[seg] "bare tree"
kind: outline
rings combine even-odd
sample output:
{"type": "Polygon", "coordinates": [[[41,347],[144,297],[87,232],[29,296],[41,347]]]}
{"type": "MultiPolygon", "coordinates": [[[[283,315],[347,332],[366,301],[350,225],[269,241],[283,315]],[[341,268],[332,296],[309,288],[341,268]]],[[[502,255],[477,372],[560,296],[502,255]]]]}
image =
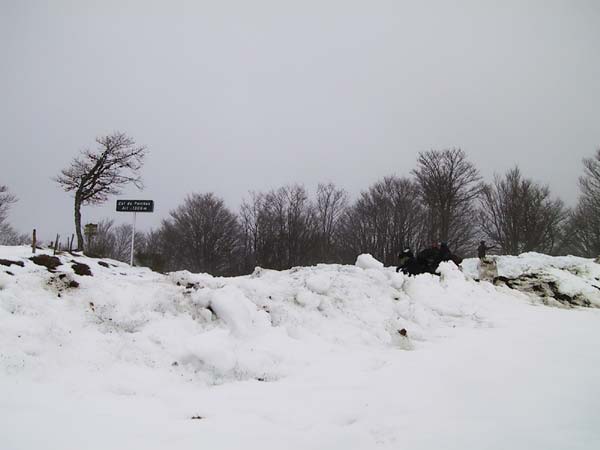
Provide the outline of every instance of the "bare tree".
{"type": "Polygon", "coordinates": [[[106,201],[110,195],[119,194],[124,186],[130,183],[141,189],[142,184],[140,173],[147,151],[145,146],[137,145],[134,139],[120,132],[97,138],[96,141],[99,147],[96,151],[85,150],[73,160],[70,166],[63,170],[54,180],[67,192],[74,192],[74,215],[78,249],[84,250],[84,239],[81,229],[81,206],[89,204],[100,204],[106,201]]]}
{"type": "MultiPolygon", "coordinates": [[[[122,224],[115,226],[113,220],[109,219],[103,219],[98,222],[97,230],[93,237],[86,238],[86,254],[95,257],[109,258],[125,262],[129,262],[130,258],[132,225],[128,224],[122,224]]],[[[135,255],[145,249],[144,238],[144,232],[136,231],[134,254],[135,255]]]]}
{"type": "Polygon", "coordinates": [[[3,223],[6,219],[10,208],[17,200],[16,196],[10,193],[8,187],[4,185],[0,185],[0,224],[3,223]]]}
{"type": "Polygon", "coordinates": [[[243,199],[240,209],[239,218],[241,229],[241,241],[242,263],[244,272],[251,272],[258,264],[258,260],[262,259],[261,255],[264,245],[264,241],[265,235],[263,215],[264,194],[254,192],[250,192],[250,199],[243,199]]]}
{"type": "Polygon", "coordinates": [[[236,217],[230,210],[225,207],[223,200],[218,198],[213,193],[189,195],[181,205],[170,213],[170,218],[163,221],[160,231],[163,242],[162,249],[165,254],[167,270],[177,270],[186,269],[192,271],[209,273],[215,275],[230,275],[236,272],[237,266],[237,256],[239,233],[239,225],[236,217]]]}
{"type": "Polygon", "coordinates": [[[584,173],[580,180],[580,197],[577,205],[570,216],[567,235],[568,239],[566,243],[568,251],[587,257],[595,257],[600,255],[600,149],[598,149],[593,158],[586,158],[583,160],[584,168],[584,173]]]}
{"type": "Polygon", "coordinates": [[[419,201],[419,187],[409,179],[390,176],[376,183],[363,193],[353,206],[347,210],[343,220],[342,233],[344,245],[346,252],[344,262],[351,262],[358,254],[368,252],[386,264],[391,265],[395,263],[398,253],[408,247],[418,249],[423,243],[423,230],[424,210],[419,201]]]}
{"type": "Polygon", "coordinates": [[[296,184],[282,187],[265,194],[261,219],[265,233],[265,260],[259,260],[259,264],[268,267],[281,270],[290,268],[294,266],[311,263],[311,257],[314,253],[315,219],[314,208],[304,187],[296,184]]]}
{"type": "Polygon", "coordinates": [[[280,270],[289,268],[297,265],[308,264],[315,262],[316,236],[316,219],[314,206],[310,200],[304,187],[300,185],[290,185],[264,193],[251,193],[250,199],[243,202],[240,211],[240,220],[243,232],[243,241],[245,271],[250,270],[256,265],[280,270]]]}
{"type": "Polygon", "coordinates": [[[113,232],[114,220],[104,219],[99,221],[98,220],[96,232],[93,237],[87,236],[86,243],[86,252],[89,256],[98,257],[112,257],[114,245],[114,236],[113,232]]]}
{"type": "MultiPolygon", "coordinates": [[[[131,224],[121,224],[113,228],[114,244],[110,257],[117,260],[129,263],[131,255],[131,241],[133,228],[131,224]]],[[[141,251],[144,246],[143,241],[144,237],[144,233],[139,230],[135,232],[134,249],[134,261],[138,252],[141,251]]]]}
{"type": "Polygon", "coordinates": [[[465,153],[460,149],[448,149],[440,151],[433,150],[420,153],[417,160],[418,167],[412,171],[418,184],[421,198],[426,210],[426,228],[429,241],[448,241],[458,252],[463,252],[470,246],[475,235],[475,214],[474,201],[478,196],[481,189],[479,173],[472,163],[468,161],[465,153]]]}
{"type": "Polygon", "coordinates": [[[348,193],[342,189],[337,188],[332,182],[327,184],[318,184],[315,209],[316,216],[318,247],[318,253],[319,262],[335,262],[338,258],[340,222],[348,206],[348,193]]]}
{"type": "Polygon", "coordinates": [[[480,198],[479,225],[484,236],[499,247],[503,253],[517,255],[523,252],[532,251],[551,253],[557,249],[562,237],[562,229],[566,216],[566,212],[562,201],[558,199],[552,199],[549,188],[541,185],[523,177],[517,166],[507,172],[503,178],[495,176],[494,182],[483,187],[482,194],[480,198]]]}
{"type": "Polygon", "coordinates": [[[7,219],[9,210],[12,205],[17,202],[16,196],[10,193],[8,187],[4,185],[0,185],[0,245],[19,245],[28,243],[30,240],[28,236],[18,232],[8,223],[7,219]]]}
{"type": "Polygon", "coordinates": [[[577,205],[570,214],[566,227],[565,234],[564,250],[570,253],[586,257],[596,257],[600,255],[600,219],[597,212],[592,212],[592,208],[587,204],[585,200],[580,199],[577,205]]]}
{"type": "Polygon", "coordinates": [[[165,241],[163,234],[160,230],[151,230],[143,235],[141,239],[136,238],[136,249],[139,241],[139,250],[136,250],[135,257],[139,264],[150,268],[161,273],[167,270],[167,257],[170,252],[168,245],[165,241]]]}
{"type": "Polygon", "coordinates": [[[316,227],[314,206],[310,200],[306,191],[303,186],[297,185],[285,188],[280,193],[285,195],[287,202],[287,233],[286,237],[288,264],[289,267],[308,264],[314,261],[311,257],[314,255],[315,243],[315,227],[316,227]]]}

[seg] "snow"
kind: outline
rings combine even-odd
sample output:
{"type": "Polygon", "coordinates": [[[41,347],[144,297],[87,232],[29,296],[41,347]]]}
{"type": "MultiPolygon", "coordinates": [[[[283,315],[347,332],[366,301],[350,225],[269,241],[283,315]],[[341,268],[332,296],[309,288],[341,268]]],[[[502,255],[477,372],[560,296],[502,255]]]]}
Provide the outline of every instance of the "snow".
{"type": "MultiPolygon", "coordinates": [[[[578,296],[584,296],[593,306],[600,307],[600,265],[593,260],[579,257],[571,256],[554,257],[532,252],[514,256],[493,256],[497,263],[499,276],[512,278],[524,275],[532,275],[541,280],[557,283],[558,291],[571,297],[578,296]]],[[[477,259],[468,259],[461,264],[465,273],[472,277],[477,279],[477,259]]]]}
{"type": "MultiPolygon", "coordinates": [[[[10,450],[66,449],[254,449],[441,449],[600,449],[600,355],[597,346],[600,330],[600,310],[592,308],[561,309],[545,306],[530,295],[486,282],[476,282],[476,260],[466,260],[461,270],[452,263],[441,264],[439,277],[427,274],[409,278],[363,254],[354,266],[330,265],[296,268],[281,272],[259,268],[247,277],[219,278],[184,271],[163,275],[110,260],[107,268],[94,259],[63,254],[56,274],[28,260],[31,250],[26,247],[0,247],[0,258],[25,262],[25,266],[0,266],[0,448],[10,450]],[[94,276],[74,275],[71,260],[89,264],[94,276]],[[77,280],[78,288],[66,288],[65,280],[77,280]],[[409,337],[398,334],[405,327],[409,337]]],[[[498,258],[499,275],[507,276],[536,272],[560,281],[560,289],[593,297],[598,289],[591,287],[600,273],[600,265],[581,258],[528,254],[498,258]]]]}
{"type": "Polygon", "coordinates": [[[383,268],[383,263],[375,259],[372,255],[368,254],[360,254],[357,258],[355,265],[363,269],[378,269],[383,268]]]}

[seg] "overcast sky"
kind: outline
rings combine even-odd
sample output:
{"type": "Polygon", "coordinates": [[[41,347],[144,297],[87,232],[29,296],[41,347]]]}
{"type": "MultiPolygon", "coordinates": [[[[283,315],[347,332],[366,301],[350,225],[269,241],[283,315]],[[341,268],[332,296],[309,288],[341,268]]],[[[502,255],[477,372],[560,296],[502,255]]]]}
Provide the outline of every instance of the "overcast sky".
{"type": "MultiPolygon", "coordinates": [[[[143,171],[146,187],[143,192],[129,191],[119,198],[155,199],[157,212],[139,217],[141,227],[155,226],[191,192],[216,192],[235,210],[249,190],[264,190],[297,181],[312,190],[319,181],[332,181],[355,195],[386,174],[408,175],[420,150],[462,147],[487,179],[519,163],[525,175],[547,184],[570,205],[577,199],[582,158],[591,156],[600,145],[600,0],[532,1],[309,1],[226,0],[212,1],[54,1],[0,0],[0,184],[6,184],[21,200],[11,211],[10,222],[24,232],[36,226],[43,238],[72,233],[72,197],[50,180],[83,148],[93,146],[95,137],[120,129],[151,150],[143,171]]],[[[115,198],[105,208],[83,208],[83,223],[106,217],[129,222],[128,214],[114,212],[115,198]]]]}

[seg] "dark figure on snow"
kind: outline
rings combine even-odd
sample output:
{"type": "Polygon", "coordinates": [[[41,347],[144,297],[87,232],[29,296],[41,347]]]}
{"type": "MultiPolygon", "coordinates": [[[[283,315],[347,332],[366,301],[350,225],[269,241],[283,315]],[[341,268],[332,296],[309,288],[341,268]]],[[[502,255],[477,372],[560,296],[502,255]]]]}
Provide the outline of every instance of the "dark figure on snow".
{"type": "Polygon", "coordinates": [[[407,275],[417,275],[424,272],[423,267],[419,264],[417,260],[414,256],[411,250],[407,248],[399,255],[399,259],[398,266],[396,270],[397,272],[401,271],[407,275]]]}
{"type": "Polygon", "coordinates": [[[414,256],[410,248],[406,248],[403,252],[399,254],[399,259],[398,263],[397,272],[406,266],[407,263],[412,259],[414,259],[414,256]]]}
{"type": "Polygon", "coordinates": [[[440,248],[440,262],[452,261],[453,262],[458,266],[462,263],[462,257],[459,256],[451,252],[446,242],[442,242],[440,248]]]}
{"type": "Polygon", "coordinates": [[[451,261],[452,259],[452,254],[446,242],[442,242],[440,246],[440,262],[445,261],[451,261]]]}
{"type": "Polygon", "coordinates": [[[431,247],[420,252],[417,256],[417,261],[423,269],[422,273],[426,272],[434,274],[438,266],[441,261],[442,252],[438,243],[434,242],[431,247]]]}
{"type": "Polygon", "coordinates": [[[485,241],[481,240],[479,245],[478,248],[478,255],[479,259],[482,259],[486,257],[486,253],[488,249],[489,250],[495,248],[495,246],[486,246],[486,245],[485,241]]]}

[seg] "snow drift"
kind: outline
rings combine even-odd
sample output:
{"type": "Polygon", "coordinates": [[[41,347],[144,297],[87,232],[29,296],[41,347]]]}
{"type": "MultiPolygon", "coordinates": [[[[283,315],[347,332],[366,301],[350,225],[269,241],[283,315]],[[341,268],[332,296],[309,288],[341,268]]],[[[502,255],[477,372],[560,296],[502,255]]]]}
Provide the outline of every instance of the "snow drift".
{"type": "MultiPolygon", "coordinates": [[[[343,386],[345,377],[367,390],[370,382],[353,372],[359,367],[385,371],[386,363],[409,364],[445,343],[480,330],[506,328],[526,311],[533,314],[553,303],[533,290],[524,294],[508,287],[474,280],[474,261],[466,260],[463,272],[451,262],[440,265],[440,277],[426,274],[411,278],[384,267],[369,255],[360,255],[355,266],[329,265],[296,268],[281,272],[257,268],[251,276],[220,278],[183,271],[164,275],[142,268],[132,268],[120,262],[61,254],[49,264],[32,261],[27,247],[0,247],[0,380],[7,398],[0,405],[0,418],[13,425],[6,448],[35,448],[35,438],[23,436],[27,421],[40,420],[33,411],[58,400],[52,392],[60,392],[59,400],[82,413],[89,410],[74,398],[119,399],[113,406],[91,408],[93,420],[112,414],[123,397],[133,399],[121,414],[141,414],[159,396],[162,409],[181,421],[195,416],[209,421],[227,414],[211,399],[220,385],[239,393],[238,385],[269,398],[281,395],[280,388],[293,398],[294,386],[327,386],[326,378],[333,377],[343,386]],[[201,391],[206,396],[199,406],[188,401],[201,391]],[[36,401],[26,399],[29,391],[36,392],[36,401]],[[407,329],[407,337],[398,332],[407,329]]],[[[598,283],[600,265],[581,258],[553,258],[536,254],[499,258],[499,274],[507,278],[536,273],[555,283],[556,291],[586,299],[588,306],[600,306],[598,283]]],[[[272,441],[273,449],[285,442],[289,448],[369,448],[377,442],[394,447],[403,432],[363,417],[370,424],[369,433],[361,428],[359,441],[327,438],[334,427],[321,430],[319,445],[305,438],[290,444],[290,430],[272,441]]],[[[342,412],[352,389],[346,389],[340,407],[326,409],[322,417],[313,405],[295,412],[279,410],[273,399],[267,414],[311,424],[308,413],[327,422],[352,424],[362,416],[342,412]]],[[[116,448],[114,441],[103,439],[83,445],[79,437],[49,434],[54,448],[83,448],[116,448]]],[[[232,448],[265,427],[252,413],[254,428],[238,441],[210,436],[212,448],[232,448]]],[[[184,430],[185,443],[152,443],[152,448],[193,448],[199,436],[184,430]]],[[[109,425],[128,436],[119,448],[135,448],[137,440],[106,417],[109,425]]],[[[386,386],[391,389],[398,381],[391,378],[386,386]]],[[[264,443],[250,442],[251,447],[265,447],[264,443]]],[[[261,407],[254,404],[246,409],[255,412],[261,407]]],[[[435,448],[436,442],[419,447],[412,448],[435,448]]],[[[306,398],[306,392],[298,388],[299,398],[306,398]]],[[[142,440],[137,443],[148,448],[149,442],[142,440]]]]}

